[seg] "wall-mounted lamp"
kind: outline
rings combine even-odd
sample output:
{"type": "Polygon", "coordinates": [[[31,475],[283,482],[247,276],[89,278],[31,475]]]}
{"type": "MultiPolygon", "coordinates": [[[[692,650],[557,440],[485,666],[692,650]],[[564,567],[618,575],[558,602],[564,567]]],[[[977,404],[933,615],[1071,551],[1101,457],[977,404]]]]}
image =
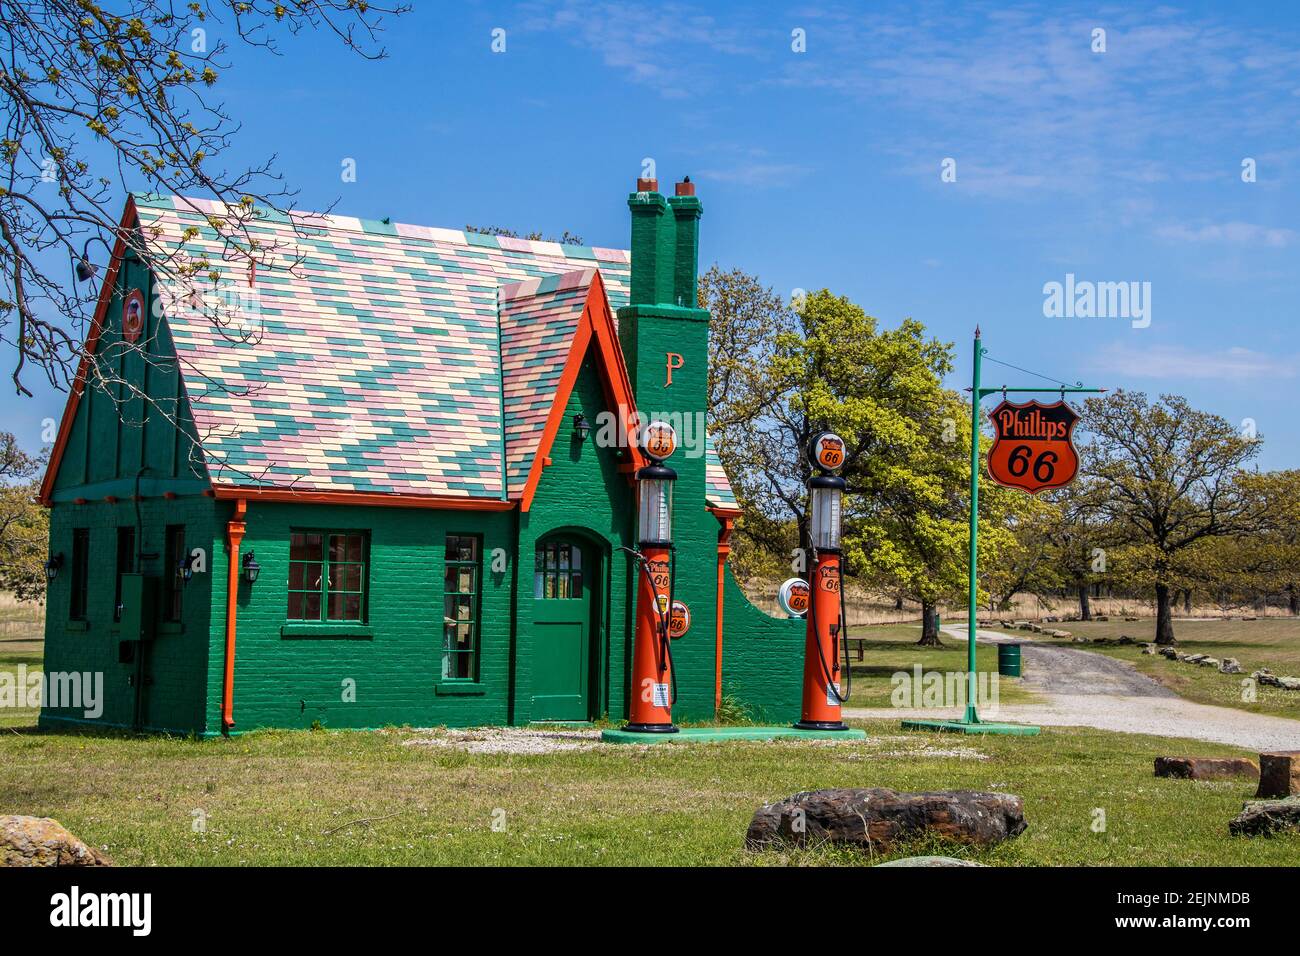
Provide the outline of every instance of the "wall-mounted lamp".
{"type": "Polygon", "coordinates": [[[89,261],[88,254],[88,248],[91,242],[98,241],[102,243],[111,255],[112,251],[105,240],[96,234],[87,239],[83,246],[82,254],[75,266],[75,273],[78,280],[84,282],[94,277],[99,268],[89,261]]]}
{"type": "Polygon", "coordinates": [[[60,552],[50,557],[45,564],[45,571],[48,581],[53,581],[57,576],[64,562],[64,555],[60,552]]]}
{"type": "Polygon", "coordinates": [[[573,424],[574,426],[574,432],[580,442],[585,441],[591,429],[590,424],[583,413],[579,413],[574,416],[573,424]]]}
{"type": "Polygon", "coordinates": [[[177,574],[183,584],[188,584],[194,573],[193,564],[194,558],[190,556],[185,556],[178,561],[177,574]]]}
{"type": "Polygon", "coordinates": [[[256,581],[261,570],[260,566],[255,559],[254,552],[250,550],[243,558],[243,573],[245,580],[251,583],[256,581]]]}

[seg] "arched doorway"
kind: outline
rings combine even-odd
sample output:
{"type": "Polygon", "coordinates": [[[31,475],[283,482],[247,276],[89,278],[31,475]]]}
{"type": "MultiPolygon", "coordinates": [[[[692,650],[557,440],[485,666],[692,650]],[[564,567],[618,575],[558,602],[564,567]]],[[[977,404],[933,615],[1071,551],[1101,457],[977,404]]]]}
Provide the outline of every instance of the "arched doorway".
{"type": "Polygon", "coordinates": [[[533,720],[593,720],[599,707],[598,680],[601,636],[600,599],[602,551],[588,539],[572,532],[559,532],[538,541],[534,557],[533,604],[533,720]]]}

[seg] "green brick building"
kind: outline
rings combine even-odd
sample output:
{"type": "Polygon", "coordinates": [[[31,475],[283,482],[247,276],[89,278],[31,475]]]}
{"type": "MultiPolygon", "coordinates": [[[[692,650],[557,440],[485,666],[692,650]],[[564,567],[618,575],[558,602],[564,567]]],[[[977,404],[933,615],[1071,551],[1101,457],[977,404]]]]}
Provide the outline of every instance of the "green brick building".
{"type": "Polygon", "coordinates": [[[700,203],[689,180],[665,198],[652,180],[630,195],[631,250],[588,248],[317,214],[251,214],[181,197],[131,197],[41,494],[51,514],[46,672],[101,672],[106,690],[102,713],[92,721],[75,707],[45,707],[42,726],[94,725],[210,735],[271,727],[465,726],[624,717],[627,710],[635,589],[628,549],[636,546],[635,415],[667,417],[679,431],[675,504],[677,596],[691,608],[691,631],[674,643],[679,718],[707,721],[726,695],[766,720],[793,721],[799,710],[803,624],[770,618],[749,604],[725,567],[736,502],[704,430],[709,315],[695,306],[700,203]],[[254,250],[255,264],[227,252],[234,231],[254,250]]]}

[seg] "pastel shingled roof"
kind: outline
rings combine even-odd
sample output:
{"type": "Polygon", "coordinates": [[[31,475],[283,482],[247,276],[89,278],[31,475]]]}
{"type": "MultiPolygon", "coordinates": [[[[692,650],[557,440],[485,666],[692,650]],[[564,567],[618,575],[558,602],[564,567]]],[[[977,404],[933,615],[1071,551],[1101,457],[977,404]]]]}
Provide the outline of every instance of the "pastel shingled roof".
{"type": "Polygon", "coordinates": [[[705,438],[706,504],[711,508],[722,510],[739,510],[739,506],[723,465],[717,453],[712,436],[706,434],[705,438]]]}
{"type": "MultiPolygon", "coordinates": [[[[210,201],[136,195],[134,200],[145,238],[160,255],[192,257],[220,276],[216,288],[248,291],[231,318],[214,324],[210,308],[186,308],[194,289],[160,289],[210,476],[216,485],[265,485],[309,491],[355,491],[459,497],[518,498],[523,488],[583,305],[598,269],[612,310],[627,304],[631,257],[627,250],[574,246],[313,213],[270,214],[248,227],[266,254],[253,276],[223,256],[223,244],[207,217],[224,215],[225,208],[210,201]]],[[[731,508],[734,498],[714,454],[709,451],[709,503],[731,508]]]]}
{"type": "Polygon", "coordinates": [[[502,286],[500,293],[501,354],[504,379],[507,476],[511,498],[519,497],[527,480],[537,441],[547,419],[596,270],[590,269],[502,286]]]}

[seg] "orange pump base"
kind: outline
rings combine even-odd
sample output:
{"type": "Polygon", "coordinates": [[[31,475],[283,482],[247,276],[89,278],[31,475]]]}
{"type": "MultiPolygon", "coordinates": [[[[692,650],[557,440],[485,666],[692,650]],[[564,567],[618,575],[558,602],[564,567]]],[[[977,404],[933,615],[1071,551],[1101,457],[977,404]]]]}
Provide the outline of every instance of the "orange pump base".
{"type": "Polygon", "coordinates": [[[678,733],[678,728],[672,724],[672,663],[666,647],[668,639],[663,633],[659,607],[661,603],[665,606],[662,622],[667,620],[670,583],[670,549],[665,546],[643,545],[642,552],[649,566],[649,575],[642,569],[638,571],[637,612],[632,668],[632,682],[628,724],[622,731],[637,733],[678,733]]]}
{"type": "Polygon", "coordinates": [[[840,660],[837,649],[841,619],[841,595],[840,556],[839,552],[819,551],[811,580],[811,598],[807,619],[801,720],[793,724],[797,729],[820,730],[849,730],[841,718],[841,704],[837,697],[842,681],[840,670],[849,666],[848,660],[840,660]],[[835,693],[831,692],[827,671],[835,682],[835,693]]]}

